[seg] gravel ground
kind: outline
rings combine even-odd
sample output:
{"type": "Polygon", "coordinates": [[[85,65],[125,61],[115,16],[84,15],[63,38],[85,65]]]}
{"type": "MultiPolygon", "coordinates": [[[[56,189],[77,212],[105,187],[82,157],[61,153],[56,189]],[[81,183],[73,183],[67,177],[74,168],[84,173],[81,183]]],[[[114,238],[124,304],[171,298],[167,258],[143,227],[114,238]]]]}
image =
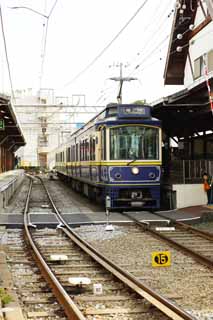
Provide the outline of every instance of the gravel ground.
{"type": "MultiPolygon", "coordinates": [[[[66,213],[95,212],[99,212],[104,210],[104,208],[95,204],[91,202],[85,197],[78,193],[72,190],[71,187],[65,184],[56,178],[55,180],[50,180],[45,176],[43,176],[45,183],[50,191],[51,195],[53,196],[58,208],[61,208],[61,212],[66,213]]],[[[28,190],[29,182],[29,178],[25,177],[21,186],[15,193],[11,199],[9,204],[6,209],[2,209],[2,213],[21,214],[23,213],[23,209],[26,199],[28,190]]],[[[39,198],[39,193],[37,197],[39,198]]]]}
{"type": "Polygon", "coordinates": [[[211,222],[205,222],[198,224],[194,225],[194,227],[200,229],[204,231],[206,231],[213,234],[213,221],[209,221],[211,222]]]}
{"type": "Polygon", "coordinates": [[[150,286],[158,292],[174,301],[177,304],[183,307],[189,312],[193,314],[197,319],[208,320],[213,320],[213,307],[212,303],[213,295],[212,289],[213,283],[213,273],[208,269],[164,243],[154,239],[150,236],[139,231],[136,227],[116,226],[114,231],[105,231],[105,225],[97,226],[86,226],[75,229],[77,232],[109,258],[132,273],[148,286],[150,286]],[[151,260],[151,253],[154,251],[170,251],[172,258],[171,266],[166,268],[158,268],[152,267],[151,260]]]}
{"type": "Polygon", "coordinates": [[[54,198],[54,201],[59,209],[60,209],[62,213],[72,213],[91,212],[91,213],[95,212],[99,212],[104,210],[104,208],[99,205],[95,204],[90,201],[84,196],[82,194],[78,193],[71,189],[71,185],[65,184],[59,180],[49,181],[51,180],[46,180],[45,183],[50,193],[54,198]]]}

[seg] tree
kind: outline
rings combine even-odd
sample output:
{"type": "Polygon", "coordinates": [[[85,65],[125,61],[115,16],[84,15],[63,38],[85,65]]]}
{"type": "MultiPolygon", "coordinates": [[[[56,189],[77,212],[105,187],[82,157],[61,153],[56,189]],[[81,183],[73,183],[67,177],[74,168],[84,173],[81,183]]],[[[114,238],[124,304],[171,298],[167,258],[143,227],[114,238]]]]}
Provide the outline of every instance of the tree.
{"type": "Polygon", "coordinates": [[[146,99],[142,100],[138,100],[132,103],[138,105],[143,105],[147,103],[146,99]]]}

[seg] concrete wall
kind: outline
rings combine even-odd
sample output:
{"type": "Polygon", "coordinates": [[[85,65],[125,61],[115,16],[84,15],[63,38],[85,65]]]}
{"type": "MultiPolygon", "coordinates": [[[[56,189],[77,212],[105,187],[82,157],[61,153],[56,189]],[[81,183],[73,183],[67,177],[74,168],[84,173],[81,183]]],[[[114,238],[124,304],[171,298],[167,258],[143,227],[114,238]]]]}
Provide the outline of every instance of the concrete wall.
{"type": "Polygon", "coordinates": [[[176,200],[177,208],[182,208],[191,206],[202,205],[206,205],[207,203],[207,197],[206,193],[203,189],[203,184],[174,184],[172,187],[173,191],[176,191],[176,200]]]}
{"type": "Polygon", "coordinates": [[[0,186],[0,213],[2,212],[2,208],[5,208],[8,204],[11,198],[15,192],[22,182],[24,178],[24,170],[15,170],[13,171],[9,171],[4,174],[1,174],[1,181],[2,179],[0,186]],[[7,176],[10,175],[10,176],[8,179],[7,176]]]}

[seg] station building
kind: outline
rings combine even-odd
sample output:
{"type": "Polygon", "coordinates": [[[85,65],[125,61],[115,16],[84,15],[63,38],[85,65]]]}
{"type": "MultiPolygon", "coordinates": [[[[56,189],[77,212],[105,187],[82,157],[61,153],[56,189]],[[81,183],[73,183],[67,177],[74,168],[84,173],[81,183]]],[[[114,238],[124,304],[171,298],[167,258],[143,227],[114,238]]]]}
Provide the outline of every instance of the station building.
{"type": "Polygon", "coordinates": [[[16,165],[15,153],[20,147],[25,145],[25,139],[22,132],[20,125],[16,116],[12,105],[9,97],[0,94],[0,173],[10,170],[14,169],[16,165]]]}
{"type": "Polygon", "coordinates": [[[21,147],[25,145],[25,139],[23,135],[21,127],[15,114],[14,109],[11,103],[10,98],[4,95],[0,95],[0,213],[2,212],[2,208],[6,207],[14,193],[19,186],[23,180],[24,176],[24,170],[16,170],[18,163],[18,159],[15,155],[16,151],[21,147]]]}
{"type": "Polygon", "coordinates": [[[177,1],[173,24],[171,32],[170,41],[164,75],[165,85],[184,85],[184,89],[181,90],[172,95],[163,98],[153,104],[153,116],[161,119],[164,133],[163,142],[163,185],[170,203],[170,208],[183,207],[194,205],[206,204],[206,196],[202,188],[202,173],[206,171],[213,177],[213,107],[212,109],[213,94],[213,10],[211,1],[203,1],[192,0],[188,1],[177,1]],[[174,141],[175,148],[171,146],[171,141],[174,141]]]}
{"type": "MultiPolygon", "coordinates": [[[[25,147],[19,149],[17,153],[20,160],[19,166],[28,169],[51,169],[55,164],[55,157],[54,150],[61,144],[65,142],[68,136],[83,124],[82,122],[88,121],[88,116],[93,117],[104,106],[98,107],[89,106],[78,104],[75,105],[75,101],[74,97],[55,97],[53,89],[42,89],[42,95],[33,95],[30,89],[16,92],[16,103],[14,107],[23,129],[24,135],[27,143],[25,147]]],[[[78,102],[85,103],[85,99],[81,96],[75,95],[79,98],[78,102]]]]}

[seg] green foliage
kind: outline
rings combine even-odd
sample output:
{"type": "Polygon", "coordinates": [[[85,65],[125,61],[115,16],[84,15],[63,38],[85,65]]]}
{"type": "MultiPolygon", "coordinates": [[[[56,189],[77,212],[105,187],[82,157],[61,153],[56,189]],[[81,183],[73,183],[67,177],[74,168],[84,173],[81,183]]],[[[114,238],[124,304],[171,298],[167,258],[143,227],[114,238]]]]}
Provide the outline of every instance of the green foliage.
{"type": "Polygon", "coordinates": [[[3,306],[9,303],[13,300],[11,296],[8,294],[6,292],[4,288],[0,288],[0,299],[1,301],[3,306]]]}
{"type": "Polygon", "coordinates": [[[142,105],[147,104],[147,103],[146,99],[142,100],[138,100],[132,103],[138,105],[142,105]]]}
{"type": "Polygon", "coordinates": [[[2,296],[3,295],[5,294],[5,290],[2,288],[0,288],[0,299],[2,296]]]}

